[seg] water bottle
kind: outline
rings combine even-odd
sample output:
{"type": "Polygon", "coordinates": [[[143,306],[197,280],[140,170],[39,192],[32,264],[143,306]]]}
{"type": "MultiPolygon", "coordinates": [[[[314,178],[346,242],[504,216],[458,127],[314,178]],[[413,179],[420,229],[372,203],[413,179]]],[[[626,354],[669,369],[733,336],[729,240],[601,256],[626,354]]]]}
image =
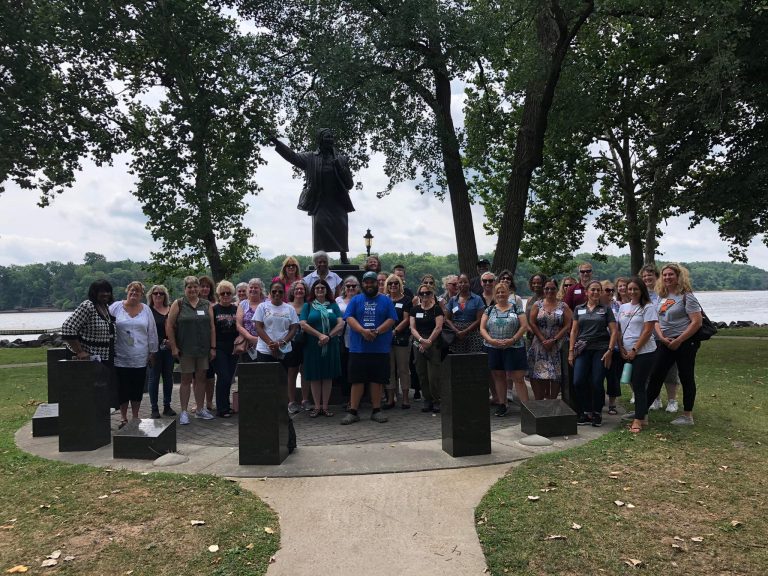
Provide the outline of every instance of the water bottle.
{"type": "Polygon", "coordinates": [[[620,380],[621,384],[630,384],[631,382],[633,366],[631,362],[626,362],[623,367],[621,378],[620,380]]]}

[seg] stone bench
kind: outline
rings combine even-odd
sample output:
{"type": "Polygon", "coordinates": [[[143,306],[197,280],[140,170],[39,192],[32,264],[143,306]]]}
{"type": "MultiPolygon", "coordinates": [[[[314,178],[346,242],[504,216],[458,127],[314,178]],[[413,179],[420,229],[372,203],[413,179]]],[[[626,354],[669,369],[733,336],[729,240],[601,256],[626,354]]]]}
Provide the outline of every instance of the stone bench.
{"type": "Polygon", "coordinates": [[[521,431],[526,434],[536,434],[546,437],[573,435],[577,433],[577,416],[567,403],[559,400],[529,400],[521,403],[521,431]]]}
{"type": "Polygon", "coordinates": [[[112,440],[113,446],[113,458],[153,460],[169,452],[175,452],[177,448],[176,435],[176,420],[152,419],[135,419],[130,421],[121,429],[114,433],[112,440]]]}

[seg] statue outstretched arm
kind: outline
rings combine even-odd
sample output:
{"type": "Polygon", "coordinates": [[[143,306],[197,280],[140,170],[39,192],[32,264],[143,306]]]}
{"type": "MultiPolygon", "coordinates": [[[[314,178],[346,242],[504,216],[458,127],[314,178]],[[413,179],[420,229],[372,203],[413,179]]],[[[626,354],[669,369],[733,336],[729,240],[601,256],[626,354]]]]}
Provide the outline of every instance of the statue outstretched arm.
{"type": "Polygon", "coordinates": [[[304,155],[295,152],[290,147],[283,143],[275,137],[270,138],[270,140],[274,145],[277,153],[293,165],[300,169],[306,169],[307,161],[304,155]]]}

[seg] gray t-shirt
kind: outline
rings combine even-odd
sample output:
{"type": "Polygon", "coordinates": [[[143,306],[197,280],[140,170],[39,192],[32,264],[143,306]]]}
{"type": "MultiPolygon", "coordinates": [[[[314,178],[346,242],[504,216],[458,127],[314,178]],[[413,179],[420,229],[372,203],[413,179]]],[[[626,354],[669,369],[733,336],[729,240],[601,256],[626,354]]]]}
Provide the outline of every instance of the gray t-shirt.
{"type": "MultiPolygon", "coordinates": [[[[632,349],[635,345],[643,331],[646,322],[654,322],[658,321],[658,316],[655,308],[652,303],[648,303],[643,306],[628,303],[621,305],[619,310],[618,321],[622,336],[622,341],[624,348],[628,351],[632,349]]],[[[651,336],[641,349],[636,350],[637,354],[645,354],[656,350],[656,345],[652,331],[651,336]]]]}
{"type": "Polygon", "coordinates": [[[687,329],[691,322],[688,314],[702,312],[702,308],[697,299],[691,292],[684,295],[680,294],[676,295],[671,294],[665,297],[660,296],[657,305],[657,310],[660,327],[664,335],[669,338],[675,338],[679,336],[687,329]]]}
{"type": "Polygon", "coordinates": [[[599,350],[608,348],[610,340],[610,333],[608,327],[611,322],[615,322],[615,318],[611,308],[600,304],[590,311],[586,303],[576,307],[574,314],[574,319],[578,324],[578,333],[577,340],[587,340],[586,350],[599,350]]]}

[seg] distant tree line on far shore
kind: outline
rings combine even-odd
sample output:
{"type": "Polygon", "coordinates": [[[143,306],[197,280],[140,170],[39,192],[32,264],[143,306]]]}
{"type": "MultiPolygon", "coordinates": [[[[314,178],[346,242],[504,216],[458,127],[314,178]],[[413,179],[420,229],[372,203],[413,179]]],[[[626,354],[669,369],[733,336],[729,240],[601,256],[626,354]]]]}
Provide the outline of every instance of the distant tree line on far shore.
{"type": "MultiPolygon", "coordinates": [[[[157,278],[152,276],[147,262],[121,261],[107,261],[103,255],[87,252],[83,264],[53,262],[23,265],[0,266],[0,310],[25,309],[47,307],[65,310],[71,309],[86,298],[89,285],[96,279],[106,278],[114,285],[116,298],[123,297],[123,288],[133,280],[141,281],[148,286],[157,283],[166,284],[174,297],[182,295],[182,280],[186,272],[171,277],[157,278]]],[[[739,290],[768,290],[768,272],[754,266],[721,262],[693,262],[684,264],[690,269],[694,291],[739,290]]],[[[458,259],[455,254],[449,255],[384,253],[379,255],[387,272],[396,264],[406,265],[408,285],[413,288],[424,273],[431,273],[440,278],[458,271],[458,259]]],[[[617,276],[630,276],[630,255],[597,259],[587,254],[576,255],[565,270],[555,272],[554,276],[559,279],[566,275],[574,276],[579,262],[590,261],[594,270],[594,278],[614,280],[617,276]]],[[[231,280],[235,283],[257,277],[267,282],[278,273],[285,255],[280,255],[270,259],[259,258],[243,267],[231,280]]],[[[515,278],[519,293],[524,296],[529,295],[528,278],[536,272],[553,273],[546,270],[539,270],[528,261],[522,261],[518,266],[515,278]]],[[[311,256],[297,256],[304,270],[311,262],[311,256]]],[[[351,259],[353,264],[363,265],[365,257],[361,255],[351,259]]],[[[659,267],[663,266],[663,261],[658,261],[659,267]]]]}

